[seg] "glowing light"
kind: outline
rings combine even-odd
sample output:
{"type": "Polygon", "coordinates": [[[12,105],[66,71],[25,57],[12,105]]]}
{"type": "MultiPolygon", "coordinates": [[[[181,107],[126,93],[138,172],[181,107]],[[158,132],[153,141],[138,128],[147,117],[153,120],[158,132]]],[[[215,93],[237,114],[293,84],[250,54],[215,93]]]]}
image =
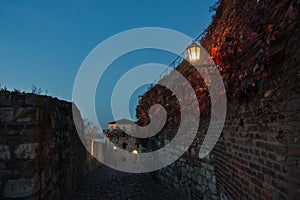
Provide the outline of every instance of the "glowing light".
{"type": "Polygon", "coordinates": [[[138,154],[138,151],[137,150],[133,150],[132,154],[133,153],[134,154],[138,154]]]}
{"type": "Polygon", "coordinates": [[[190,63],[191,62],[195,62],[200,60],[200,47],[194,40],[193,42],[187,49],[190,63]]]}

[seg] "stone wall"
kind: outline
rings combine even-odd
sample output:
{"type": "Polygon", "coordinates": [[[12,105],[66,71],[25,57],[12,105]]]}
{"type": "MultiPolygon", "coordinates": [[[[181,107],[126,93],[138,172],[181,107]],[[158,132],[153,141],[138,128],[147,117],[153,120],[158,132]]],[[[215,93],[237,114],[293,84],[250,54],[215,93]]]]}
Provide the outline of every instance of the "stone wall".
{"type": "MultiPolygon", "coordinates": [[[[172,187],[182,192],[183,196],[187,199],[218,199],[216,184],[215,170],[214,165],[214,160],[212,159],[212,155],[209,155],[203,159],[198,158],[199,149],[204,138],[203,136],[207,129],[208,125],[207,121],[201,121],[200,130],[197,134],[197,137],[190,147],[187,152],[176,161],[169,166],[160,170],[158,173],[159,180],[167,186],[172,187]]],[[[159,135],[159,136],[156,140],[154,150],[164,146],[169,143],[175,133],[177,133],[177,129],[172,126],[166,126],[159,135]]],[[[153,145],[149,145],[150,148],[153,148],[153,145]]]]}
{"type": "MultiPolygon", "coordinates": [[[[0,95],[0,199],[18,198],[39,199],[69,199],[71,195],[80,184],[83,178],[88,171],[94,167],[94,161],[86,151],[79,138],[73,122],[72,109],[72,104],[70,103],[49,97],[30,94],[14,94],[6,93],[0,95]]],[[[77,117],[80,117],[79,110],[77,117]]]]}
{"type": "MultiPolygon", "coordinates": [[[[187,152],[173,164],[159,171],[159,178],[167,185],[181,190],[190,199],[299,199],[300,193],[300,138],[300,82],[299,57],[300,53],[299,38],[300,34],[299,21],[300,1],[283,0],[279,1],[259,1],[221,0],[213,21],[201,43],[214,58],[224,79],[227,93],[227,115],[224,129],[218,142],[211,153],[204,159],[198,159],[198,153],[207,129],[210,117],[209,107],[204,111],[197,137],[187,152]]],[[[157,99],[159,94],[168,94],[158,87],[154,87],[143,96],[137,111],[142,124],[145,117],[152,102],[148,99],[157,99]]],[[[176,127],[170,123],[158,135],[154,147],[149,147],[156,149],[168,143],[177,131],[176,127]]],[[[181,73],[190,66],[184,61],[178,68],[181,73]]],[[[163,97],[157,101],[167,103],[168,97],[163,97]]],[[[204,103],[199,100],[200,106],[204,103]]]]}

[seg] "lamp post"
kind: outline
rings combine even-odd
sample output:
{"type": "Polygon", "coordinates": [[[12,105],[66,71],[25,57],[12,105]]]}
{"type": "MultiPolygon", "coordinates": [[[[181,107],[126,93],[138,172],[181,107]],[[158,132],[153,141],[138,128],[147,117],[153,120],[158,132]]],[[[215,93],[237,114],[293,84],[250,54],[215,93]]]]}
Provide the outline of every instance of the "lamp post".
{"type": "Polygon", "coordinates": [[[193,40],[192,44],[187,47],[188,57],[189,61],[193,64],[195,64],[199,62],[200,60],[200,45],[199,45],[194,41],[193,40]]]}

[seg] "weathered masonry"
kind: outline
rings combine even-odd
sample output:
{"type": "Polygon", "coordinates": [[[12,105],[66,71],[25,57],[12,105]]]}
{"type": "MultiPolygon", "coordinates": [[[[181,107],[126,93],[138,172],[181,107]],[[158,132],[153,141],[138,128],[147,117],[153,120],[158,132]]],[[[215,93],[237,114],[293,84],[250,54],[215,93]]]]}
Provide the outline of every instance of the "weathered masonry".
{"type": "MultiPolygon", "coordinates": [[[[277,1],[259,1],[221,0],[216,8],[216,14],[201,43],[211,55],[217,64],[224,81],[227,93],[227,114],[225,126],[218,142],[211,153],[204,159],[198,159],[198,152],[206,133],[210,118],[210,107],[208,95],[205,86],[201,86],[200,81],[189,63],[183,62],[177,69],[190,81],[195,90],[201,88],[197,94],[202,112],[200,128],[194,142],[187,152],[173,164],[159,171],[159,179],[168,186],[176,188],[186,194],[187,199],[299,199],[300,195],[300,74],[300,15],[300,1],[285,0],[277,1]]],[[[152,149],[156,149],[165,145],[173,138],[177,131],[180,109],[176,107],[176,101],[164,87],[156,86],[144,94],[137,109],[137,113],[140,124],[145,125],[149,122],[148,111],[151,105],[159,103],[165,106],[169,114],[168,123],[158,136],[152,140],[152,149]]]]}
{"type": "MultiPolygon", "coordinates": [[[[33,95],[34,94],[7,94],[0,94],[0,199],[22,198],[37,199],[69,199],[74,191],[80,184],[85,175],[95,164],[93,160],[87,152],[80,140],[74,125],[72,113],[72,104],[70,103],[49,97],[33,95]]],[[[78,110],[78,117],[80,115],[78,110]]]]}

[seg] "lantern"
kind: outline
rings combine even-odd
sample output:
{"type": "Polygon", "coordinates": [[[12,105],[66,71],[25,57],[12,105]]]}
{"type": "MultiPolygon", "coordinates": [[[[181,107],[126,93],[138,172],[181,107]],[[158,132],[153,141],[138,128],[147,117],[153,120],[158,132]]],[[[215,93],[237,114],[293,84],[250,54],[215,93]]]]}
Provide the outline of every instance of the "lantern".
{"type": "Polygon", "coordinates": [[[196,62],[200,61],[200,45],[198,45],[194,40],[191,45],[187,47],[187,49],[189,60],[192,63],[196,63],[196,62]]]}

